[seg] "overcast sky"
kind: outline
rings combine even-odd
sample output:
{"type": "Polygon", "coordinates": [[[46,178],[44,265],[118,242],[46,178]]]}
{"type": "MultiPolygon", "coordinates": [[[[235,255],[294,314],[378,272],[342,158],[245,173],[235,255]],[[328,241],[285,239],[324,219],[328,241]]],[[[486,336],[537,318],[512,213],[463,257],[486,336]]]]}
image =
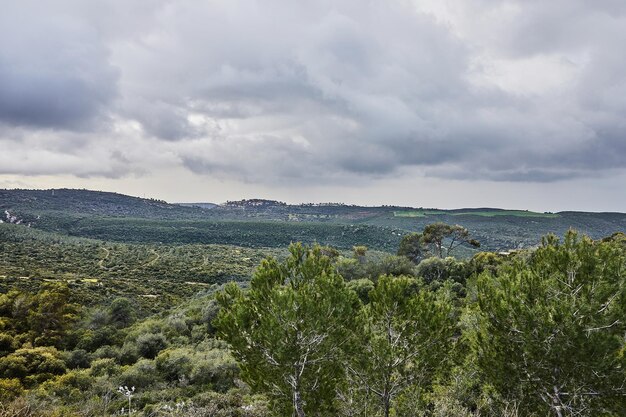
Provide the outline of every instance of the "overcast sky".
{"type": "Polygon", "coordinates": [[[211,201],[259,197],[293,202],[324,201],[440,207],[492,206],[540,210],[626,211],[626,0],[379,0],[328,1],[168,0],[0,0],[0,188],[75,187],[113,191],[174,201],[211,201]]]}

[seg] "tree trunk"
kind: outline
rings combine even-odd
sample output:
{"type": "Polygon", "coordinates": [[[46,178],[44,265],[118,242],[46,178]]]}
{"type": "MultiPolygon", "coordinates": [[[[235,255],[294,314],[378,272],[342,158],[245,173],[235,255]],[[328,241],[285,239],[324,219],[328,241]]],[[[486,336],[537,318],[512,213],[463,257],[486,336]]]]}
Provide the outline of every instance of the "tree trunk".
{"type": "Polygon", "coordinates": [[[300,392],[297,388],[293,393],[293,403],[295,414],[298,417],[305,417],[305,413],[303,408],[303,404],[300,392]]]}
{"type": "Polygon", "coordinates": [[[390,396],[387,394],[385,394],[385,396],[383,400],[384,410],[384,415],[385,417],[389,417],[390,413],[390,396]]]}

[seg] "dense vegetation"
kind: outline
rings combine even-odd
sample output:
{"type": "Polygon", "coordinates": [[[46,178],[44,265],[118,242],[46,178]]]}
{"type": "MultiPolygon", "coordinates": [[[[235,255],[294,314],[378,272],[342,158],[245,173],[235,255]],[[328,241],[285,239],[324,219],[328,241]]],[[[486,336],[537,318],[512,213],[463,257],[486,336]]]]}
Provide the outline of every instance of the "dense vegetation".
{"type": "MultiPolygon", "coordinates": [[[[0,415],[29,417],[122,415],[143,416],[440,416],[626,416],[626,321],[626,237],[621,232],[596,240],[570,230],[561,239],[547,234],[535,248],[500,252],[485,251],[479,233],[456,224],[466,215],[450,216],[455,222],[433,222],[411,229],[391,229],[381,214],[378,227],[356,222],[351,226],[335,220],[285,223],[266,219],[250,221],[198,218],[118,217],[105,210],[95,216],[77,210],[61,215],[53,209],[37,219],[38,225],[0,224],[0,415]],[[325,244],[291,244],[297,239],[325,244]],[[351,228],[364,228],[362,234],[351,234],[351,228]]],[[[252,200],[231,204],[226,210],[258,211],[293,210],[293,206],[252,200]]],[[[341,216],[353,207],[333,205],[320,207],[341,216]]],[[[543,220],[560,221],[568,214],[560,213],[543,220]]],[[[425,214],[427,220],[441,220],[441,214],[425,214]]],[[[319,210],[320,206],[302,206],[302,210],[319,210]]],[[[167,203],[153,202],[166,211],[167,203]]],[[[477,215],[484,222],[494,218],[477,215]]]]}
{"type": "MultiPolygon", "coordinates": [[[[490,208],[447,210],[387,206],[377,207],[363,207],[332,203],[292,205],[269,200],[244,200],[217,206],[208,203],[178,205],[152,199],[145,199],[95,191],[62,189],[58,190],[0,190],[0,220],[7,221],[3,213],[6,209],[14,220],[33,227],[67,235],[121,242],[187,244],[230,244],[249,247],[272,247],[285,248],[291,241],[314,242],[346,249],[363,244],[373,249],[394,251],[401,237],[407,233],[421,231],[426,225],[438,222],[463,225],[480,242],[484,250],[497,251],[532,247],[538,245],[543,235],[551,233],[563,236],[571,227],[596,239],[626,229],[626,213],[586,213],[576,212],[542,213],[519,210],[503,210],[490,208]]],[[[461,251],[463,256],[471,256],[475,251],[461,251]]]]}
{"type": "Polygon", "coordinates": [[[73,289],[72,297],[82,302],[100,303],[109,302],[117,296],[129,297],[145,312],[160,312],[166,307],[171,307],[205,288],[230,281],[247,281],[260,261],[267,256],[284,257],[284,249],[255,249],[223,245],[170,245],[158,244],[144,245],[106,242],[88,239],[79,239],[51,233],[47,233],[18,225],[0,224],[0,290],[5,293],[12,287],[36,292],[43,282],[65,282],[73,289]]]}
{"type": "Polygon", "coordinates": [[[284,261],[267,258],[256,271],[248,289],[232,283],[216,293],[213,287],[189,297],[183,304],[143,319],[136,304],[121,296],[98,306],[81,302],[71,295],[80,289],[59,281],[43,283],[35,294],[12,289],[0,297],[0,379],[3,410],[10,415],[20,408],[24,415],[112,415],[130,406],[134,415],[262,416],[267,415],[361,415],[432,416],[623,415],[625,401],[623,361],[626,303],[626,238],[619,234],[598,242],[570,231],[562,241],[548,236],[539,249],[506,256],[483,252],[466,261],[427,256],[416,265],[406,257],[369,257],[366,248],[355,247],[352,255],[343,255],[330,248],[293,245],[284,261]]]}

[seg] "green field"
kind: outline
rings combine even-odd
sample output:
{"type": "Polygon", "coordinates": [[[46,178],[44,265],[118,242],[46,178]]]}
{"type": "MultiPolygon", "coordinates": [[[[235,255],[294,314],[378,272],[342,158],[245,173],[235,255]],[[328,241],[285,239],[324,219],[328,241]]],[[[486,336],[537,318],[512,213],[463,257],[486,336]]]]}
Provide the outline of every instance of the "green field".
{"type": "Polygon", "coordinates": [[[432,210],[407,210],[405,211],[393,211],[394,217],[426,217],[436,215],[465,216],[475,216],[488,217],[507,216],[533,218],[557,218],[561,215],[553,213],[543,213],[524,210],[489,210],[483,211],[479,210],[465,211],[454,211],[432,210]]]}
{"type": "Polygon", "coordinates": [[[402,211],[394,211],[393,213],[394,217],[426,217],[430,215],[444,215],[449,213],[439,210],[404,210],[402,211]]]}

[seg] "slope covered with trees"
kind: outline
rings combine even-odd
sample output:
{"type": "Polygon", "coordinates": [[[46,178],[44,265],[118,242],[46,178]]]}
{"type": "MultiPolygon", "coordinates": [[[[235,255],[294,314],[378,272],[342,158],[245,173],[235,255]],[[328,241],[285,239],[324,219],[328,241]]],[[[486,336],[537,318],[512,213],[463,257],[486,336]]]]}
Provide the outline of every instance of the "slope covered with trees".
{"type": "MultiPolygon", "coordinates": [[[[81,190],[58,189],[54,190],[0,190],[0,221],[16,222],[36,228],[67,235],[121,242],[189,244],[231,244],[250,247],[285,247],[293,241],[331,245],[346,249],[361,243],[378,250],[395,251],[400,237],[408,233],[422,231],[427,225],[439,222],[461,225],[470,231],[486,250],[500,251],[538,246],[543,235],[550,233],[564,235],[571,227],[596,239],[626,229],[626,213],[594,213],[572,212],[546,213],[488,208],[447,210],[386,206],[376,207],[363,207],[338,203],[292,205],[276,201],[255,199],[230,202],[216,206],[205,204],[169,204],[164,201],[126,196],[120,194],[81,190]]],[[[474,252],[462,249],[460,256],[471,256],[474,252]]]]}
{"type": "MultiPolygon", "coordinates": [[[[316,246],[292,245],[289,252],[262,261],[248,285],[199,288],[178,306],[160,305],[154,315],[133,300],[131,286],[127,295],[85,301],[83,288],[65,280],[47,280],[27,292],[13,285],[0,296],[0,409],[5,415],[48,416],[113,415],[123,413],[138,416],[331,416],[528,416],[623,415],[626,396],[624,367],[626,284],[626,239],[622,233],[597,241],[571,231],[560,240],[553,236],[546,237],[539,248],[509,255],[481,252],[469,259],[440,258],[436,247],[423,257],[380,255],[357,246],[352,253],[316,246]]],[[[79,241],[92,246],[95,241],[79,241]]]]}

